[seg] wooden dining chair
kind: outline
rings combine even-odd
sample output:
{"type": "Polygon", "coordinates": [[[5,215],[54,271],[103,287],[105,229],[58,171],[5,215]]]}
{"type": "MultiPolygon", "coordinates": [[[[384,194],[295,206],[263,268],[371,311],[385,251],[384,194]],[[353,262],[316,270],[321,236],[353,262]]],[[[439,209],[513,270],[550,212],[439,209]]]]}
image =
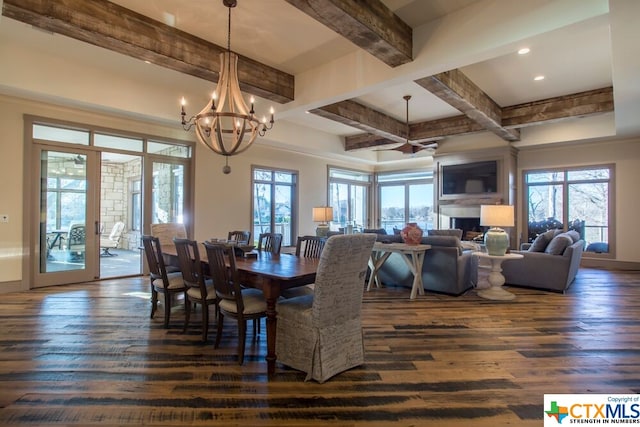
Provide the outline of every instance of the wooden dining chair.
{"type": "Polygon", "coordinates": [[[183,293],[186,305],[187,299],[186,293],[187,288],[180,272],[168,272],[164,262],[162,248],[159,238],[148,235],[142,235],[142,241],[147,262],[150,274],[151,294],[151,311],[150,318],[153,318],[157,309],[158,293],[164,294],[164,329],[168,328],[170,319],[171,306],[171,302],[174,296],[183,293]]]}
{"type": "Polygon", "coordinates": [[[252,242],[250,242],[251,236],[251,232],[246,230],[233,230],[235,231],[230,231],[228,234],[228,240],[233,240],[239,243],[252,244],[252,242]]]}
{"type": "Polygon", "coordinates": [[[364,348],[361,313],[364,284],[368,262],[376,237],[372,234],[349,234],[351,235],[334,236],[328,239],[321,255],[316,276],[315,290],[313,294],[278,301],[277,308],[278,317],[277,324],[276,355],[281,363],[306,373],[306,380],[313,379],[321,383],[339,373],[364,363],[364,348]]]}
{"type": "Polygon", "coordinates": [[[174,238],[174,243],[177,251],[178,261],[184,283],[186,287],[185,316],[184,333],[189,326],[191,307],[192,303],[198,305],[202,305],[202,340],[207,342],[209,319],[209,308],[213,306],[217,315],[218,307],[218,299],[211,279],[204,276],[202,265],[197,242],[193,240],[174,238]]]}
{"type": "Polygon", "coordinates": [[[213,243],[205,242],[205,246],[211,275],[218,300],[218,307],[217,330],[214,348],[218,348],[222,337],[224,318],[231,317],[237,319],[238,329],[238,346],[237,350],[239,364],[243,365],[245,348],[247,320],[254,319],[254,338],[256,334],[256,321],[266,316],[266,301],[262,291],[252,288],[243,288],[240,284],[237,272],[234,251],[227,247],[213,243]]]}
{"type": "Polygon", "coordinates": [[[280,254],[283,235],[280,233],[261,233],[259,236],[259,240],[257,250],[270,252],[274,254],[280,254]]]}
{"type": "Polygon", "coordinates": [[[326,237],[318,236],[304,235],[306,236],[298,236],[297,239],[295,255],[297,256],[301,256],[305,258],[320,258],[323,249],[327,239],[326,237]]]}

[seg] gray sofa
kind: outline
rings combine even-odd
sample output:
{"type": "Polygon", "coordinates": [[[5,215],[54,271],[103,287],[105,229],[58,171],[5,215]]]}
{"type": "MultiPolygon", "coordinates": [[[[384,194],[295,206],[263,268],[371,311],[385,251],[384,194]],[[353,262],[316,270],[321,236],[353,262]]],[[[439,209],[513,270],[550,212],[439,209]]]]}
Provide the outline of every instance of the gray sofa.
{"type": "MultiPolygon", "coordinates": [[[[426,251],[422,271],[422,278],[425,290],[457,296],[462,294],[477,284],[477,257],[472,255],[473,250],[465,250],[459,238],[454,236],[446,235],[423,236],[421,243],[431,245],[431,249],[426,251]]],[[[401,254],[392,253],[379,271],[378,278],[383,284],[405,286],[411,289],[413,277],[404,261],[401,254]]],[[[388,236],[378,236],[378,241],[397,242],[402,242],[400,236],[388,236]]]]}
{"type": "Polygon", "coordinates": [[[520,251],[512,251],[512,253],[522,254],[524,258],[515,260],[505,260],[502,265],[505,284],[561,292],[566,291],[574,280],[578,272],[585,243],[576,231],[562,232],[562,230],[552,230],[540,234],[532,244],[523,244],[520,251]]]}

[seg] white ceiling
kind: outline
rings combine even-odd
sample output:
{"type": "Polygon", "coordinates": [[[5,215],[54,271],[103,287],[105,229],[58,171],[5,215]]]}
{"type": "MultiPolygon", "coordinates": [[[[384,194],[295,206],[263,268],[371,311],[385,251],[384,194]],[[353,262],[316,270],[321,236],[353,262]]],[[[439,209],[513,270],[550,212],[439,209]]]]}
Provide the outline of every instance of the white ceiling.
{"type": "MultiPolygon", "coordinates": [[[[612,13],[605,14],[568,25],[558,25],[549,21],[548,28],[530,36],[523,33],[521,45],[474,51],[466,56],[451,59],[468,77],[502,107],[614,85],[616,101],[620,93],[631,93],[623,103],[616,102],[616,116],[622,108],[625,117],[637,117],[640,113],[640,92],[636,78],[638,61],[637,43],[629,41],[629,28],[636,25],[628,22],[619,33],[625,36],[612,45],[612,13]],[[515,50],[526,45],[532,51],[526,55],[518,55],[515,50]],[[534,81],[533,77],[540,74],[545,76],[544,81],[534,81]],[[617,74],[612,71],[612,63],[618,64],[617,74]],[[625,76],[617,82],[613,75],[625,76]],[[614,50],[618,57],[616,62],[612,56],[614,50]]],[[[312,74],[315,69],[359,51],[357,46],[282,0],[238,0],[238,6],[232,10],[231,49],[241,54],[296,76],[312,74]]],[[[407,94],[411,95],[409,121],[413,122],[437,119],[461,114],[453,108],[412,81],[431,74],[419,75],[416,71],[396,73],[394,68],[387,79],[373,85],[362,85],[355,91],[346,83],[343,96],[330,93],[325,100],[318,97],[299,104],[319,106],[347,99],[352,99],[401,120],[405,121],[405,101],[401,98],[407,94]]],[[[226,46],[227,28],[227,10],[219,0],[111,0],[122,6],[222,46],[226,46]]],[[[469,25],[474,25],[472,13],[463,14],[481,6],[496,7],[496,1],[484,0],[381,0],[414,30],[414,56],[425,48],[423,40],[416,44],[416,36],[437,31],[439,25],[445,25],[449,16],[468,16],[469,25]]],[[[292,104],[277,107],[287,112],[286,119],[341,136],[359,134],[363,131],[296,109],[297,98],[292,104]]],[[[568,9],[588,2],[592,7],[618,3],[628,10],[636,0],[581,0],[525,0],[541,10],[548,4],[566,4],[568,9]]],[[[99,48],[59,36],[55,44],[69,56],[74,49],[80,57],[99,48]]],[[[144,74],[146,79],[164,81],[172,74],[158,67],[131,66],[130,62],[124,61],[132,75],[144,74]]],[[[521,1],[502,0],[497,2],[502,8],[523,7],[521,1]]],[[[627,134],[640,135],[640,119],[637,125],[625,128],[627,134]]],[[[113,67],[119,55],[114,53],[103,60],[113,67]]],[[[505,30],[513,32],[516,23],[508,20],[504,22],[505,30]]],[[[346,74],[331,78],[352,80],[356,77],[346,74]]],[[[640,31],[634,29],[635,40],[640,40],[640,31]]],[[[625,21],[618,16],[616,22],[625,21]]],[[[296,97],[300,91],[296,86],[296,97]]]]}

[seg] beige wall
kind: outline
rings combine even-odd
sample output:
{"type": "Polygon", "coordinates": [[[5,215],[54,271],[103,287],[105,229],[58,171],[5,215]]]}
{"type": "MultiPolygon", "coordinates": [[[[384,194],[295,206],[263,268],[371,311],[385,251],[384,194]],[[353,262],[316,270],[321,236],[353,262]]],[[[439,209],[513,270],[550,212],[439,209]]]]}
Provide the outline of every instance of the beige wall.
{"type": "MultiPolygon", "coordinates": [[[[250,222],[250,165],[258,165],[299,171],[299,234],[313,233],[315,228],[310,215],[312,207],[326,203],[327,183],[327,165],[364,169],[370,168],[361,164],[303,154],[258,143],[243,155],[230,158],[231,174],[226,176],[220,172],[225,160],[199,146],[196,151],[194,237],[200,240],[212,237],[225,236],[228,230],[248,227],[250,222]]],[[[182,129],[68,108],[6,96],[0,96],[0,127],[3,131],[0,147],[0,178],[2,185],[0,196],[0,214],[9,214],[9,224],[0,223],[0,292],[17,288],[28,289],[29,283],[22,283],[22,261],[29,248],[23,246],[23,196],[26,189],[23,183],[23,113],[178,139],[185,139],[187,135],[182,129]]],[[[522,148],[518,156],[518,188],[521,188],[521,170],[550,166],[566,166],[611,163],[616,164],[616,260],[639,263],[640,256],[635,248],[638,240],[635,223],[640,209],[636,186],[640,179],[640,140],[619,142],[580,143],[558,148],[522,148]]],[[[322,133],[310,135],[316,143],[322,139],[322,133]]],[[[518,205],[522,203],[519,190],[518,205]]],[[[305,134],[299,134],[297,138],[305,138],[305,134]]]]}

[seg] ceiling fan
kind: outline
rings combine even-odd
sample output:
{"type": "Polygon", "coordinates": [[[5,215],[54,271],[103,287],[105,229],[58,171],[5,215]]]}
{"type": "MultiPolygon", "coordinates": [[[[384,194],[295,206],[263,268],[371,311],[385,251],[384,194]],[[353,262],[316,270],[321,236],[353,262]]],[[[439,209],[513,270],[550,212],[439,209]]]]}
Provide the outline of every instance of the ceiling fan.
{"type": "Polygon", "coordinates": [[[420,151],[425,150],[429,150],[433,152],[438,147],[438,143],[433,141],[426,141],[422,142],[414,141],[409,141],[409,100],[411,99],[411,95],[406,95],[402,97],[406,102],[406,136],[407,134],[406,142],[396,147],[392,148],[377,150],[375,151],[398,151],[404,154],[415,154],[420,151]]]}

